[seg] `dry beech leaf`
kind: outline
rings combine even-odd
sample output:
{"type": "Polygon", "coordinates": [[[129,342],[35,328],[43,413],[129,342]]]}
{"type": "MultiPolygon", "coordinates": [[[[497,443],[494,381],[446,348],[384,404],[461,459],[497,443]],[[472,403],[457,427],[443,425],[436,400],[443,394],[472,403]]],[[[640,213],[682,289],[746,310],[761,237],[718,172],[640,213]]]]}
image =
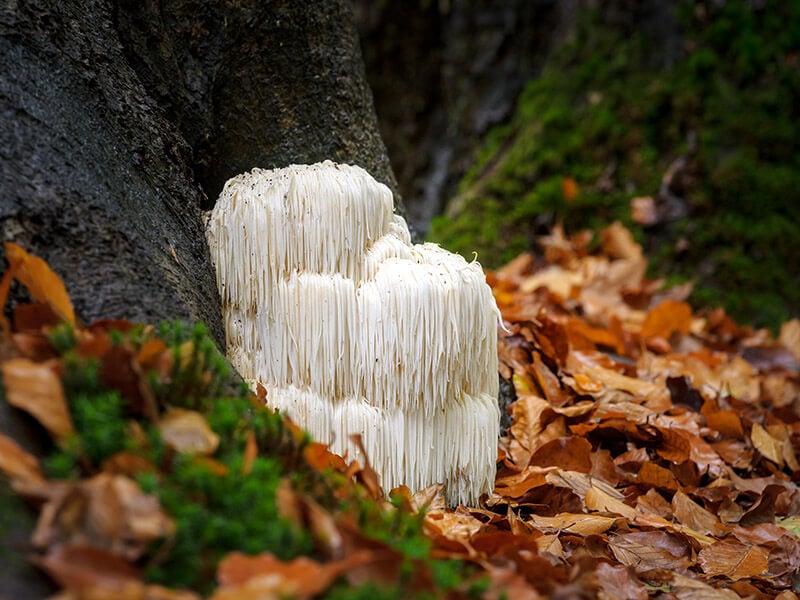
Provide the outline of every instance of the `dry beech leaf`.
{"type": "Polygon", "coordinates": [[[341,472],[346,471],[347,465],[342,457],[331,452],[328,445],[318,442],[311,442],[303,448],[303,455],[306,461],[312,468],[321,473],[324,473],[331,469],[341,472]]]}
{"type": "Polygon", "coordinates": [[[543,596],[536,590],[526,578],[522,576],[512,564],[495,565],[488,563],[485,567],[489,576],[489,586],[484,597],[490,600],[508,599],[521,600],[542,600],[543,596]]]}
{"type": "Polygon", "coordinates": [[[269,598],[310,598],[323,592],[341,575],[353,567],[366,564],[370,561],[371,557],[368,551],[361,551],[341,560],[322,564],[303,556],[288,562],[281,561],[269,553],[249,556],[236,552],[230,554],[220,562],[218,569],[218,580],[221,586],[212,596],[212,600],[235,600],[269,598]]]}
{"type": "Polygon", "coordinates": [[[36,333],[31,332],[15,333],[11,334],[11,340],[15,348],[22,357],[30,359],[36,362],[43,362],[58,356],[50,341],[44,334],[37,331],[36,333]]]}
{"type": "Polygon", "coordinates": [[[770,551],[769,556],[769,575],[782,578],[784,583],[788,583],[792,580],[792,585],[795,585],[798,568],[800,564],[800,539],[793,535],[784,535],[778,539],[770,551]]]}
{"type": "Polygon", "coordinates": [[[157,425],[165,443],[179,452],[189,452],[204,456],[212,455],[219,446],[219,436],[211,430],[204,416],[198,412],[179,408],[171,408],[164,413],[157,425]]]}
{"type": "Polygon", "coordinates": [[[653,396],[661,396],[668,395],[668,391],[663,387],[651,382],[621,374],[614,370],[598,366],[583,365],[578,372],[588,377],[595,382],[603,384],[606,388],[624,391],[638,397],[645,398],[653,396]]]}
{"type": "Polygon", "coordinates": [[[572,489],[579,497],[584,498],[589,491],[594,489],[596,493],[601,493],[603,497],[607,497],[614,500],[621,501],[625,498],[623,494],[612,486],[598,479],[586,474],[573,471],[559,470],[561,469],[546,474],[546,481],[552,485],[572,489]]]}
{"type": "Polygon", "coordinates": [[[616,349],[620,349],[620,341],[617,335],[607,329],[591,326],[581,319],[576,317],[570,317],[568,321],[567,332],[570,341],[570,345],[574,347],[578,341],[578,336],[594,344],[616,349]]]}
{"type": "Polygon", "coordinates": [[[277,511],[280,517],[290,522],[295,526],[299,528],[303,528],[303,509],[300,498],[292,488],[290,481],[284,477],[277,486],[275,499],[277,511]]]}
{"type": "Polygon", "coordinates": [[[726,589],[715,588],[701,581],[676,573],[671,577],[670,586],[675,596],[680,600],[741,600],[741,598],[736,592],[726,589]]]}
{"type": "Polygon", "coordinates": [[[163,340],[159,339],[152,339],[144,342],[137,353],[136,360],[143,369],[154,370],[162,376],[168,375],[172,369],[174,360],[172,352],[163,340]]]}
{"type": "Polygon", "coordinates": [[[558,470],[558,467],[539,467],[531,466],[520,472],[505,475],[501,472],[496,479],[495,486],[497,493],[508,498],[521,498],[527,494],[533,489],[548,483],[548,475],[558,470]]]}
{"type": "Polygon", "coordinates": [[[736,540],[726,539],[703,548],[698,555],[698,563],[704,573],[710,576],[724,576],[734,580],[762,575],[768,570],[769,551],[763,547],[744,544],[736,540]]]}
{"type": "Polygon", "coordinates": [[[648,531],[646,532],[636,532],[617,535],[609,540],[609,546],[616,558],[623,564],[640,569],[650,569],[654,568],[671,569],[687,568],[691,563],[691,546],[676,535],[661,531],[648,531]]]}
{"type": "Polygon", "coordinates": [[[548,554],[559,559],[564,559],[565,556],[563,547],[557,535],[546,535],[539,537],[535,540],[539,554],[548,554]]]}
{"type": "Polygon", "coordinates": [[[13,314],[13,327],[16,332],[38,332],[45,331],[60,324],[63,320],[48,304],[41,302],[35,302],[28,304],[21,304],[14,307],[13,314]]]}
{"type": "Polygon", "coordinates": [[[335,559],[343,558],[344,550],[344,541],[333,515],[318,504],[309,498],[300,498],[304,511],[307,527],[311,532],[318,547],[328,558],[335,559]]]}
{"type": "Polygon", "coordinates": [[[593,486],[586,492],[584,500],[587,510],[618,514],[629,519],[635,519],[637,515],[637,511],[620,500],[611,496],[610,495],[594,486],[593,486]]]}
{"type": "Polygon", "coordinates": [[[26,451],[12,439],[1,433],[0,434],[0,470],[10,478],[28,481],[43,481],[43,476],[40,469],[38,459],[26,451]]]}
{"type": "Polygon", "coordinates": [[[349,437],[360,450],[365,465],[358,471],[357,475],[360,480],[370,492],[375,499],[383,499],[385,495],[380,485],[378,475],[372,468],[369,462],[369,458],[364,448],[361,434],[354,434],[349,437]]]}
{"type": "Polygon", "coordinates": [[[636,505],[639,512],[643,514],[649,514],[665,518],[672,518],[671,506],[660,493],[651,488],[647,493],[640,495],[637,499],[636,505]]]}
{"type": "Polygon", "coordinates": [[[55,488],[42,510],[31,540],[36,548],[50,548],[61,544],[78,545],[89,545],[129,560],[135,560],[142,556],[150,543],[159,538],[170,535],[174,532],[174,524],[162,510],[156,497],[143,493],[134,481],[124,476],[101,473],[90,479],[74,482],[55,488]]]}
{"type": "Polygon", "coordinates": [[[552,266],[541,270],[535,274],[525,279],[520,286],[520,291],[527,293],[533,292],[539,288],[546,288],[564,298],[568,298],[572,292],[573,288],[579,286],[584,280],[582,276],[576,272],[567,270],[557,266],[552,266]]]}
{"type": "Polygon", "coordinates": [[[614,259],[622,259],[637,260],[642,257],[642,249],[635,241],[631,232],[618,221],[616,221],[601,231],[600,236],[604,252],[610,257],[614,259]]]}
{"type": "Polygon", "coordinates": [[[247,476],[251,472],[254,462],[258,454],[258,448],[255,435],[252,429],[248,429],[246,435],[246,443],[243,455],[242,474],[247,476]]]}
{"type": "Polygon", "coordinates": [[[58,316],[71,324],[75,324],[75,315],[71,301],[61,278],[54,272],[50,268],[43,259],[29,254],[17,244],[10,242],[5,242],[6,258],[18,281],[25,285],[33,297],[37,300],[48,304],[58,316]]]}
{"type": "Polygon", "coordinates": [[[601,589],[605,594],[605,596],[600,596],[610,600],[646,600],[648,596],[646,587],[632,575],[629,568],[622,566],[613,566],[607,563],[600,563],[597,567],[596,571],[599,584],[601,589]]]}
{"type": "Polygon", "coordinates": [[[795,318],[784,323],[781,327],[780,333],[778,341],[791,351],[799,362],[800,360],[800,319],[795,318]]]}
{"type": "Polygon", "coordinates": [[[41,568],[55,581],[67,590],[66,594],[59,595],[58,598],[89,600],[200,600],[200,595],[184,590],[173,590],[157,585],[146,585],[137,569],[127,561],[107,552],[88,546],[58,546],[48,551],[46,555],[33,557],[32,561],[41,568]]]}
{"type": "Polygon", "coordinates": [[[6,360],[0,368],[6,392],[6,399],[9,404],[29,413],[47,429],[57,440],[62,441],[74,434],[74,428],[60,379],[48,363],[36,363],[24,358],[6,360]]]}
{"type": "Polygon", "coordinates": [[[426,516],[425,523],[427,527],[435,530],[444,537],[467,546],[472,536],[482,529],[483,525],[481,521],[470,515],[447,511],[426,516]]]}
{"type": "Polygon", "coordinates": [[[542,435],[553,414],[551,405],[545,400],[537,396],[531,395],[523,395],[513,404],[511,430],[512,440],[509,449],[510,458],[519,471],[523,469],[529,464],[532,453],[543,443],[542,435]]]}
{"type": "Polygon", "coordinates": [[[531,465],[544,467],[557,465],[560,469],[589,473],[592,467],[591,455],[592,449],[591,445],[586,439],[575,436],[556,438],[539,447],[532,455],[530,461],[531,465]]]}
{"type": "Polygon", "coordinates": [[[548,517],[536,515],[530,515],[529,522],[539,529],[546,532],[570,533],[584,536],[602,534],[612,527],[617,522],[615,518],[597,515],[561,513],[553,517],[548,517]]]}
{"type": "Polygon", "coordinates": [[[414,512],[418,512],[424,508],[428,515],[438,512],[442,512],[445,510],[444,487],[442,484],[435,484],[424,488],[413,494],[410,501],[411,507],[414,512]]]}
{"type": "Polygon", "coordinates": [[[156,472],[156,468],[154,464],[145,458],[133,453],[124,451],[115,454],[106,459],[101,466],[102,471],[114,474],[124,475],[134,478],[137,474],[145,472],[156,472]]]}
{"type": "Polygon", "coordinates": [[[49,549],[45,555],[33,557],[33,562],[42,569],[62,587],[83,597],[92,598],[118,598],[122,600],[138,600],[143,597],[144,587],[139,570],[128,561],[107,551],[86,545],[78,546],[66,546],[58,545],[49,549]]]}
{"type": "Polygon", "coordinates": [[[762,455],[776,464],[780,467],[784,465],[783,450],[783,442],[775,438],[763,427],[759,423],[754,423],[752,428],[750,437],[754,446],[762,455]]]}
{"type": "Polygon", "coordinates": [[[738,540],[746,544],[757,545],[761,545],[768,547],[775,543],[781,537],[787,532],[778,524],[780,520],[776,519],[776,523],[762,523],[748,527],[734,526],[731,531],[738,540]]]}
{"type": "Polygon", "coordinates": [[[532,269],[535,262],[535,258],[533,254],[527,252],[523,252],[494,273],[498,280],[502,280],[517,279],[529,273],[532,269]]]}
{"type": "Polygon", "coordinates": [[[677,491],[673,497],[672,504],[673,513],[676,519],[682,524],[703,535],[713,534],[722,535],[725,530],[717,517],[693,501],[682,491],[677,491]]]}
{"type": "Polygon", "coordinates": [[[687,303],[670,300],[665,300],[650,311],[642,324],[641,333],[643,337],[661,337],[668,340],[673,333],[687,334],[690,330],[693,318],[691,307],[687,303]]]}
{"type": "Polygon", "coordinates": [[[636,480],[641,484],[649,485],[661,489],[672,491],[678,490],[679,485],[673,473],[669,470],[653,462],[648,461],[643,463],[637,474],[636,480]]]}

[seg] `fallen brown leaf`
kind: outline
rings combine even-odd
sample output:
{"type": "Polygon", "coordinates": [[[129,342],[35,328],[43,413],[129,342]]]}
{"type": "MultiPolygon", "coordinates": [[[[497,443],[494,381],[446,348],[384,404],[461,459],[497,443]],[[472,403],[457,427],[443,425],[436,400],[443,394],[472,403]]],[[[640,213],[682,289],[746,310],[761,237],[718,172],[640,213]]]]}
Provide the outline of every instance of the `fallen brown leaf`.
{"type": "Polygon", "coordinates": [[[597,567],[596,572],[598,583],[604,595],[603,597],[609,600],[645,600],[649,597],[645,585],[636,578],[629,567],[619,566],[614,566],[602,561],[597,567]]]}
{"type": "Polygon", "coordinates": [[[256,441],[255,435],[252,429],[248,429],[246,435],[246,443],[243,455],[242,472],[243,475],[248,475],[252,470],[253,464],[258,455],[258,447],[256,441]]]}
{"type": "Polygon", "coordinates": [[[633,507],[629,506],[617,498],[613,497],[605,491],[595,486],[591,486],[587,491],[584,500],[586,508],[591,511],[617,514],[629,519],[635,519],[637,515],[637,511],[633,507]]]}
{"type": "Polygon", "coordinates": [[[55,545],[42,556],[35,556],[32,560],[62,587],[82,597],[103,600],[109,600],[117,598],[121,600],[142,600],[144,593],[144,585],[139,570],[128,561],[107,551],[84,545],[55,545]]]}
{"type": "Polygon", "coordinates": [[[597,515],[562,513],[552,517],[548,517],[536,515],[531,515],[530,522],[539,529],[546,532],[561,533],[568,533],[586,536],[602,534],[609,530],[616,522],[616,518],[597,515]]]}
{"type": "Polygon", "coordinates": [[[211,596],[214,600],[239,600],[290,597],[300,599],[313,597],[327,589],[340,576],[352,567],[368,563],[371,557],[368,552],[361,552],[342,560],[325,563],[319,563],[307,557],[300,557],[288,562],[281,561],[269,553],[249,556],[236,552],[228,555],[219,565],[217,577],[221,587],[211,596]]]}
{"type": "Polygon", "coordinates": [[[38,481],[42,481],[43,477],[36,457],[27,452],[12,439],[5,435],[0,433],[0,470],[12,479],[16,479],[38,481]]]}
{"type": "Polygon", "coordinates": [[[203,415],[195,411],[178,408],[171,408],[164,413],[157,424],[158,428],[165,443],[179,452],[189,452],[204,456],[212,455],[219,445],[219,436],[212,431],[203,415]]]}
{"type": "Polygon", "coordinates": [[[29,254],[20,246],[11,242],[5,242],[6,258],[17,279],[26,286],[31,294],[36,300],[46,303],[64,320],[73,325],[76,321],[72,304],[61,278],[54,272],[50,268],[45,261],[38,257],[29,254]]]}
{"type": "Polygon", "coordinates": [[[755,448],[765,457],[775,463],[781,468],[784,462],[783,457],[782,442],[770,435],[764,427],[757,423],[754,423],[750,435],[751,440],[755,448]]]}
{"type": "Polygon", "coordinates": [[[735,592],[731,590],[722,588],[715,588],[701,581],[676,573],[671,576],[670,586],[676,597],[680,600],[740,600],[740,596],[735,592]]]}
{"type": "Polygon", "coordinates": [[[645,337],[660,337],[668,340],[673,333],[688,334],[691,328],[693,317],[691,308],[687,303],[670,300],[666,300],[649,311],[641,327],[641,334],[645,337]]]}
{"type": "Polygon", "coordinates": [[[639,569],[651,569],[655,568],[670,569],[678,569],[688,567],[692,561],[691,548],[689,544],[677,535],[662,531],[649,531],[645,532],[635,532],[616,535],[609,540],[609,547],[616,558],[623,564],[639,569]]]}
{"type": "Polygon", "coordinates": [[[555,466],[565,470],[589,473],[592,467],[591,455],[592,449],[591,444],[584,438],[572,436],[557,438],[546,443],[538,448],[531,457],[529,465],[542,467],[555,466]]]}
{"type": "Polygon", "coordinates": [[[16,358],[5,361],[0,367],[6,392],[6,399],[9,404],[29,413],[38,421],[59,441],[64,441],[75,432],[60,379],[54,370],[56,365],[51,363],[36,363],[26,358],[16,358]]]}
{"type": "Polygon", "coordinates": [[[713,543],[699,551],[698,562],[704,573],[711,576],[724,576],[734,580],[762,575],[766,573],[768,566],[769,551],[759,546],[746,545],[736,540],[727,539],[713,543]]]}
{"type": "Polygon", "coordinates": [[[89,546],[129,560],[137,560],[154,540],[171,535],[174,531],[174,523],[161,509],[156,497],[143,493],[137,484],[126,476],[101,473],[87,480],[66,483],[48,490],[48,497],[31,538],[33,545],[41,550],[63,545],[76,546],[89,546]]]}
{"type": "Polygon", "coordinates": [[[723,535],[726,530],[715,515],[705,509],[693,501],[683,491],[677,491],[673,497],[672,504],[672,509],[674,516],[677,521],[693,530],[706,535],[712,534],[719,535],[723,535]]]}

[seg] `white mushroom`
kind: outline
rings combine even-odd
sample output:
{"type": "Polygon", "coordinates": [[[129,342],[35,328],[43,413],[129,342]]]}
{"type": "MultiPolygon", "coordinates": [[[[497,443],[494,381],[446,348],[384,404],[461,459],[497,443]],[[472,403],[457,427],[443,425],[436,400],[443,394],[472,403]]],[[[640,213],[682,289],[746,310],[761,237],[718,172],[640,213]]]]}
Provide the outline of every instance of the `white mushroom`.
{"type": "Polygon", "coordinates": [[[313,165],[297,165],[270,171],[257,169],[229,180],[207,222],[207,236],[221,296],[229,359],[249,383],[265,385],[268,405],[284,412],[337,453],[355,456],[358,452],[349,435],[360,433],[366,452],[386,491],[404,483],[416,491],[434,483],[445,483],[449,503],[473,503],[493,488],[499,424],[496,334],[498,312],[480,266],[431,244],[412,245],[405,221],[393,213],[392,193],[360,167],[325,162],[313,165]]]}

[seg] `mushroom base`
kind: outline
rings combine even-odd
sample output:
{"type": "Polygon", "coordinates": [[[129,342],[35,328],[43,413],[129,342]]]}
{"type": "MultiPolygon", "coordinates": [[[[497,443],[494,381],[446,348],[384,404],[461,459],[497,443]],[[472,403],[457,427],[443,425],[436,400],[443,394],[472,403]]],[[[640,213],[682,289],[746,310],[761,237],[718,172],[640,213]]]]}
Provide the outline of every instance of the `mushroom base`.
{"type": "Polygon", "coordinates": [[[496,467],[494,457],[497,451],[497,436],[500,413],[496,398],[486,394],[475,396],[465,395],[427,417],[420,411],[405,412],[399,408],[388,409],[372,406],[364,399],[351,398],[332,403],[309,391],[292,386],[281,388],[267,386],[267,405],[283,412],[317,439],[329,444],[332,451],[343,456],[364,458],[350,436],[360,434],[368,458],[385,492],[403,484],[416,491],[437,483],[445,483],[447,504],[452,505],[460,503],[476,505],[481,495],[493,489],[496,467]],[[465,443],[465,432],[469,432],[469,442],[465,443]]]}

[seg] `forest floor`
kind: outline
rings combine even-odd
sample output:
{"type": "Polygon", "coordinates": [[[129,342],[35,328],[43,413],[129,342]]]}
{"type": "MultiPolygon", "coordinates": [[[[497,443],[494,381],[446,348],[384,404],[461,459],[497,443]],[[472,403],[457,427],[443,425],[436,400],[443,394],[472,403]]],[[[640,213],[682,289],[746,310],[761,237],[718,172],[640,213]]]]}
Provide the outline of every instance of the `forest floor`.
{"type": "Polygon", "coordinates": [[[35,456],[9,437],[0,435],[0,470],[39,516],[25,552],[63,591],[62,598],[242,599],[261,598],[438,598],[798,598],[800,583],[800,320],[785,322],[778,335],[737,324],[720,309],[695,312],[686,301],[690,286],[668,288],[646,278],[647,260],[627,229],[616,223],[595,236],[587,231],[568,238],[557,228],[540,240],[541,254],[523,254],[487,277],[503,316],[505,329],[499,331],[499,371],[509,386],[508,425],[499,442],[496,487],[478,506],[446,509],[439,486],[415,493],[399,488],[386,501],[372,469],[332,454],[284,419],[263,408],[263,399],[240,388],[201,327],[135,325],[119,320],[80,325],[57,276],[41,261],[9,245],[10,266],[0,286],[3,304],[14,277],[38,302],[14,307],[12,320],[5,321],[0,363],[5,402],[33,416],[56,442],[46,456],[35,456]]]}

